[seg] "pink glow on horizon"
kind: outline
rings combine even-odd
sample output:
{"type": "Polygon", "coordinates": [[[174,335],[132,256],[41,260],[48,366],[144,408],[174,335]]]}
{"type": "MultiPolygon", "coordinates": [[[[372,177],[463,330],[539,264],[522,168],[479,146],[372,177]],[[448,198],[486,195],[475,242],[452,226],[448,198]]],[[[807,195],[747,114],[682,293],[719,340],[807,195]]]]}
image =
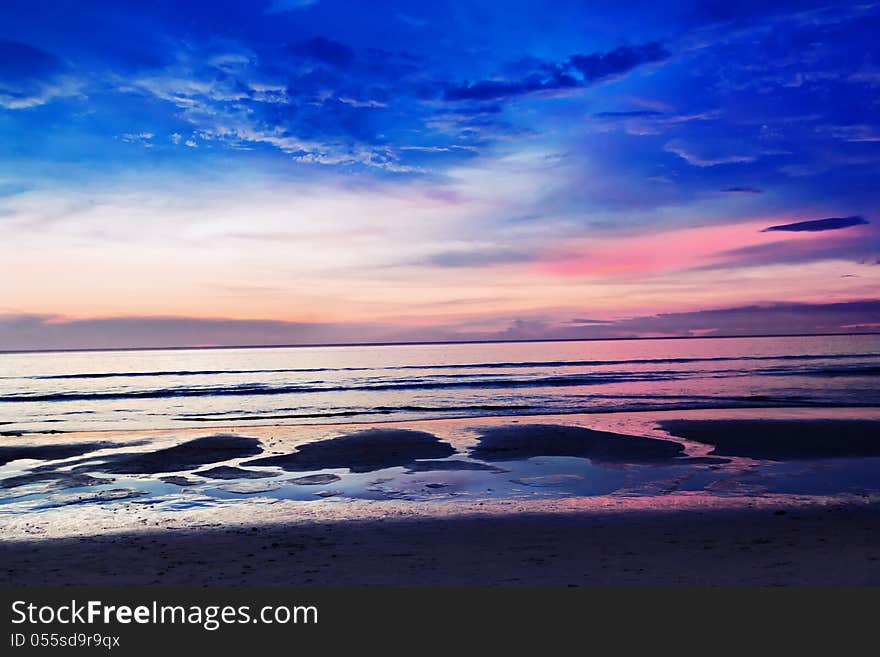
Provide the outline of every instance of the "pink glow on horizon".
{"type": "Polygon", "coordinates": [[[828,241],[828,236],[822,233],[798,232],[785,233],[775,232],[761,232],[768,226],[788,223],[790,219],[762,219],[737,224],[714,226],[703,226],[630,237],[590,239],[584,238],[568,243],[561,249],[548,252],[537,268],[542,273],[557,276],[606,276],[616,274],[637,274],[690,269],[724,263],[726,253],[744,248],[782,242],[801,242],[806,247],[818,240],[828,241]]]}

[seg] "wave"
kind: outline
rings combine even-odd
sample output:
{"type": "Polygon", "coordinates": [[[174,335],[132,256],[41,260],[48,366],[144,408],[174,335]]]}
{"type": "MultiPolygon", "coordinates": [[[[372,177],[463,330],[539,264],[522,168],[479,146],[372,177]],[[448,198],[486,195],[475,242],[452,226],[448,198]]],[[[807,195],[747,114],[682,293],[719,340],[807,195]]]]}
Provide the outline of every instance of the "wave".
{"type": "Polygon", "coordinates": [[[42,380],[97,379],[143,377],[228,375],[290,373],[354,372],[363,371],[428,370],[491,369],[504,369],[546,367],[594,367],[612,365],[684,364],[691,363],[735,361],[797,361],[880,358],[880,354],[825,354],[717,357],[646,358],[614,360],[556,360],[451,364],[442,364],[406,365],[378,367],[298,368],[240,369],[186,370],[80,373],[41,375],[29,377],[1,377],[5,378],[26,378],[42,380]]]}
{"type": "Polygon", "coordinates": [[[480,374],[435,375],[422,378],[377,379],[373,377],[338,385],[321,381],[311,381],[278,384],[254,382],[223,386],[171,387],[145,389],[7,394],[0,397],[0,402],[49,402],[203,397],[248,396],[348,392],[370,392],[416,390],[531,388],[592,386],[619,383],[671,381],[698,377],[707,378],[725,378],[760,375],[771,376],[869,377],[880,375],[880,367],[873,365],[846,367],[822,367],[814,369],[771,367],[746,372],[736,369],[703,371],[683,370],[659,370],[636,372],[598,372],[518,378],[480,374]]]}
{"type": "Polygon", "coordinates": [[[827,377],[857,377],[861,376],[868,377],[880,376],[880,366],[874,365],[861,365],[863,366],[837,367],[827,367],[812,369],[801,369],[767,368],[761,371],[761,374],[773,376],[804,376],[827,377]]]}
{"type": "Polygon", "coordinates": [[[339,410],[329,409],[321,412],[291,413],[281,413],[276,409],[268,409],[249,413],[241,410],[208,414],[185,414],[174,416],[173,420],[184,422],[212,423],[288,420],[312,420],[365,417],[380,415],[397,415],[403,413],[429,414],[426,419],[434,419],[450,413],[475,416],[490,415],[557,415],[608,412],[633,412],[657,410],[680,410],[770,407],[778,408],[791,407],[809,407],[824,408],[861,406],[874,407],[871,403],[840,402],[824,399],[809,399],[799,396],[772,396],[758,395],[736,396],[688,395],[607,395],[597,394],[578,402],[572,398],[561,404],[484,404],[441,406],[408,405],[339,410]]]}
{"type": "Polygon", "coordinates": [[[518,404],[508,405],[498,405],[487,404],[483,405],[450,406],[446,407],[407,405],[391,407],[387,406],[381,406],[370,409],[365,409],[308,413],[262,413],[233,415],[224,413],[212,415],[178,415],[173,419],[181,421],[203,422],[248,421],[290,419],[309,419],[362,416],[367,415],[388,415],[398,413],[430,413],[469,412],[474,411],[491,413],[505,411],[517,412],[533,410],[535,406],[518,404]]]}
{"type": "Polygon", "coordinates": [[[657,372],[631,374],[600,374],[540,377],[529,379],[494,378],[421,381],[409,380],[359,385],[325,386],[303,385],[276,385],[257,383],[249,383],[231,386],[191,387],[182,387],[136,390],[118,390],[91,392],[77,391],[37,394],[29,393],[0,396],[0,402],[50,402],[123,399],[143,399],[214,396],[243,396],[360,391],[364,392],[394,390],[426,390],[460,388],[490,389],[495,388],[554,387],[598,385],[610,383],[668,380],[680,377],[670,374],[660,377],[657,372]]]}
{"type": "Polygon", "coordinates": [[[809,375],[816,376],[836,377],[857,376],[880,376],[880,367],[876,366],[866,366],[864,367],[856,367],[824,368],[808,372],[809,375]]]}

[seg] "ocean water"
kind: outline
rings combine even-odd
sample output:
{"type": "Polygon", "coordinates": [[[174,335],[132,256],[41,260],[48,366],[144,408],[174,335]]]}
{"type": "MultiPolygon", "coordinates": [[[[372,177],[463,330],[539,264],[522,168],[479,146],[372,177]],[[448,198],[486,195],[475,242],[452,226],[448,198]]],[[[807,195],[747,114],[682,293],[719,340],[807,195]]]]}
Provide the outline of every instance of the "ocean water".
{"type": "Polygon", "coordinates": [[[484,416],[711,408],[880,406],[880,335],[845,336],[414,345],[21,353],[0,354],[0,432],[165,429],[201,427],[366,422],[484,416]]]}

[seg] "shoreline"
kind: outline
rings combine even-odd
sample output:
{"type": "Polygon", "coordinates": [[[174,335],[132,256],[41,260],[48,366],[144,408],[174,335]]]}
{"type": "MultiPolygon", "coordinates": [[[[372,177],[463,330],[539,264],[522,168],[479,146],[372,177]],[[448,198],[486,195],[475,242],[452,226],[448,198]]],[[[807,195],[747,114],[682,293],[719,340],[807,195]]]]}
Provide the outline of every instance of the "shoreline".
{"type": "Polygon", "coordinates": [[[880,586],[880,491],[874,482],[880,447],[873,440],[880,409],[795,407],[568,415],[506,416],[361,424],[286,425],[168,430],[103,431],[13,438],[1,444],[21,454],[0,467],[0,479],[45,474],[47,485],[71,477],[73,488],[30,489],[23,497],[10,496],[0,508],[0,573],[6,586],[71,585],[312,586],[880,586]],[[308,472],[324,472],[319,486],[297,485],[308,472]],[[769,442],[777,449],[768,461],[753,451],[769,442]],[[838,432],[852,429],[856,439],[840,441],[838,432]],[[75,450],[60,458],[47,455],[59,448],[75,450]],[[230,488],[226,476],[248,478],[230,488]],[[816,461],[816,454],[833,454],[837,460],[816,461]],[[840,488],[826,488],[836,476],[840,488]],[[746,433],[735,428],[751,422],[746,433]]]}
{"type": "Polygon", "coordinates": [[[721,406],[689,408],[651,409],[632,409],[546,413],[518,412],[514,414],[468,415],[413,419],[385,419],[330,422],[245,424],[230,423],[226,424],[178,427],[119,429],[63,430],[17,430],[0,433],[0,447],[4,444],[1,439],[23,439],[29,437],[43,436],[84,437],[110,434],[123,435],[146,435],[157,434],[192,435],[222,432],[239,432],[277,430],[345,429],[349,427],[434,424],[494,421],[515,421],[522,417],[534,420],[560,418],[573,418],[576,422],[580,417],[592,419],[619,416],[664,416],[674,414],[694,416],[705,414],[720,417],[767,415],[812,415],[818,417],[866,417],[880,420],[880,405],[850,405],[830,405],[721,406]]]}

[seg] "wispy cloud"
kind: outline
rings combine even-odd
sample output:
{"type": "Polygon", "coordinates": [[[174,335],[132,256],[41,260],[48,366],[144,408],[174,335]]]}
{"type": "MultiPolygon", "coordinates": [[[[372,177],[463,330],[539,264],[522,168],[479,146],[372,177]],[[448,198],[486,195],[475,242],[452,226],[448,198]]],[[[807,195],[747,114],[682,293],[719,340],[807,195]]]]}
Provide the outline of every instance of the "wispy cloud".
{"type": "Polygon", "coordinates": [[[266,14],[277,14],[301,10],[316,5],[319,0],[271,0],[265,10],[266,14]]]}
{"type": "Polygon", "coordinates": [[[668,152],[676,155],[691,165],[699,167],[712,167],[727,164],[750,163],[757,159],[755,155],[730,153],[726,154],[718,153],[706,154],[704,144],[698,145],[688,144],[680,140],[674,140],[667,143],[663,148],[668,152]]]}
{"type": "Polygon", "coordinates": [[[0,107],[11,110],[31,108],[46,104],[55,98],[80,94],[81,85],[71,74],[66,64],[57,56],[40,48],[23,43],[12,41],[0,41],[0,107]]]}
{"type": "Polygon", "coordinates": [[[528,251],[502,247],[472,248],[465,250],[446,251],[429,255],[424,261],[425,264],[438,267],[463,268],[479,268],[516,263],[530,262],[536,259],[536,254],[528,251]]]}

